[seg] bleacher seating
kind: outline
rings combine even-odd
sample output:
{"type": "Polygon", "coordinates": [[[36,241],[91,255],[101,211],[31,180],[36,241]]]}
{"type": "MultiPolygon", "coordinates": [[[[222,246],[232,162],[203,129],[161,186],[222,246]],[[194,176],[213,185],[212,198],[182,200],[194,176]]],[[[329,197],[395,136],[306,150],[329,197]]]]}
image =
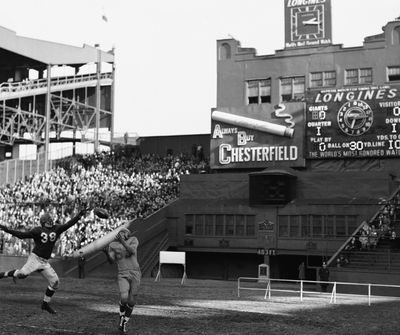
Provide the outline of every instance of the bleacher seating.
{"type": "Polygon", "coordinates": [[[388,200],[382,200],[381,206],[378,212],[369,222],[363,222],[357,230],[353,234],[349,242],[340,249],[340,253],[336,254],[336,259],[331,262],[331,266],[335,266],[348,270],[355,269],[374,272],[383,272],[400,273],[400,189],[388,200]]]}
{"type": "MultiPolygon", "coordinates": [[[[45,210],[51,210],[57,223],[64,223],[71,217],[78,206],[89,201],[96,206],[107,209],[111,215],[109,219],[99,219],[91,213],[77,224],[62,235],[55,249],[55,256],[69,256],[75,250],[106,234],[128,220],[145,217],[170,203],[179,196],[180,174],[203,173],[204,165],[208,166],[208,162],[200,161],[196,158],[182,154],[159,157],[155,155],[142,155],[126,156],[122,153],[105,153],[68,158],[63,161],[55,168],[45,173],[37,173],[22,181],[0,188],[0,220],[13,229],[27,230],[39,224],[39,216],[45,210]]],[[[20,240],[0,231],[0,252],[15,255],[26,255],[30,252],[31,244],[29,240],[20,240]]]]}

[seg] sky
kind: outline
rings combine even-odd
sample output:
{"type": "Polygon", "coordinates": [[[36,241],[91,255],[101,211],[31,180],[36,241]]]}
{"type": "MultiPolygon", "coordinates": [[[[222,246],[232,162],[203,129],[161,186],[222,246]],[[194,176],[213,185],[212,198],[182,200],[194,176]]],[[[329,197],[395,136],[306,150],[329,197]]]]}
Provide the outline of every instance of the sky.
{"type": "MultiPolygon", "coordinates": [[[[115,48],[116,73],[115,112],[115,134],[128,132],[142,136],[205,134],[210,132],[211,122],[210,118],[211,108],[216,107],[216,40],[233,37],[240,41],[242,47],[256,48],[258,55],[267,55],[284,48],[284,0],[136,0],[14,0],[4,2],[0,16],[0,25],[14,31],[17,35],[77,46],[100,44],[101,49],[106,51],[115,48]],[[103,15],[107,18],[107,22],[102,19],[103,15]]],[[[332,0],[332,39],[334,44],[341,44],[345,47],[361,46],[365,36],[379,34],[386,23],[400,16],[400,0],[332,0]]]]}

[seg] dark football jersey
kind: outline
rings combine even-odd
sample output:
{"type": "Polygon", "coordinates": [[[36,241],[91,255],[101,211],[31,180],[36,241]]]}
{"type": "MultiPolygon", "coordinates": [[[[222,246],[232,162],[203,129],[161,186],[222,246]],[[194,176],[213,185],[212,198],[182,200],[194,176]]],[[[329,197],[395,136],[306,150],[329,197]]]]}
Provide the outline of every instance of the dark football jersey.
{"type": "Polygon", "coordinates": [[[38,256],[46,259],[50,259],[55,243],[62,233],[78,222],[80,218],[85,212],[81,210],[78,215],[71,219],[66,224],[60,225],[55,225],[51,228],[43,227],[36,227],[28,231],[18,231],[10,229],[6,227],[3,228],[4,231],[22,239],[29,238],[33,238],[35,245],[32,251],[34,253],[38,256]]]}
{"type": "Polygon", "coordinates": [[[31,230],[33,240],[34,238],[35,245],[32,251],[34,253],[38,256],[46,259],[50,258],[55,244],[61,233],[60,225],[56,225],[50,228],[42,227],[36,227],[31,230]]]}

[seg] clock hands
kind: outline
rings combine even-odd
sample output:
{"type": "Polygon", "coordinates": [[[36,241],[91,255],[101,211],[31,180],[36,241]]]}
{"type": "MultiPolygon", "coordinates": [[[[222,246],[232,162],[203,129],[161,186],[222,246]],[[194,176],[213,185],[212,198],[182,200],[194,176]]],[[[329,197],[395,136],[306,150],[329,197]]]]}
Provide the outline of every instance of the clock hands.
{"type": "Polygon", "coordinates": [[[357,120],[361,119],[365,119],[368,117],[364,114],[359,114],[361,113],[357,111],[353,111],[349,113],[348,113],[347,117],[349,118],[347,119],[352,119],[352,121],[350,127],[353,128],[354,128],[357,120]]]}
{"type": "Polygon", "coordinates": [[[320,21],[317,21],[317,18],[315,17],[308,20],[304,21],[301,22],[305,25],[316,25],[320,24],[320,21]]]}

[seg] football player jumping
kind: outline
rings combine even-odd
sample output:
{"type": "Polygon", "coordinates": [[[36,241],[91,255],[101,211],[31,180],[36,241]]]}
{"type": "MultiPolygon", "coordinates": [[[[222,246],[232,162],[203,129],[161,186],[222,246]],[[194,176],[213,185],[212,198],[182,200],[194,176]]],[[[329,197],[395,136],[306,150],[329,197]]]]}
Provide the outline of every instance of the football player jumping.
{"type": "Polygon", "coordinates": [[[137,299],[137,295],[141,279],[141,272],[137,257],[137,250],[139,243],[137,238],[126,228],[122,228],[116,236],[116,241],[110,243],[109,246],[103,249],[107,256],[109,263],[117,263],[118,273],[118,282],[120,294],[120,300],[119,305],[120,309],[119,318],[119,330],[120,334],[127,334],[127,324],[130,318],[137,299]]]}
{"type": "Polygon", "coordinates": [[[40,272],[44,278],[46,278],[49,284],[47,288],[41,305],[41,309],[55,315],[56,311],[49,305],[50,300],[59,286],[59,277],[49,262],[53,248],[60,235],[74,225],[79,222],[80,218],[85,214],[88,208],[84,208],[74,217],[66,223],[62,225],[54,225],[52,217],[47,211],[40,218],[41,227],[36,227],[28,231],[19,231],[10,229],[3,225],[0,225],[0,229],[18,238],[23,239],[32,238],[34,241],[34,247],[26,262],[21,269],[16,269],[5,272],[0,272],[0,278],[12,277],[15,283],[17,278],[21,279],[25,278],[35,271],[40,272]]]}

